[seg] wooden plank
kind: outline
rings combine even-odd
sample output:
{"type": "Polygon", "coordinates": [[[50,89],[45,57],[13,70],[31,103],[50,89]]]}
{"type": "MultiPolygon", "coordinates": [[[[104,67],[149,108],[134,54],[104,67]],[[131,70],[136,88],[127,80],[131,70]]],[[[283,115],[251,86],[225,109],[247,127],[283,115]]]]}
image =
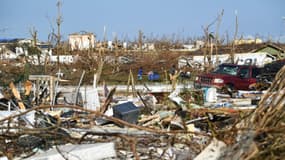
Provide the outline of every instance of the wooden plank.
{"type": "Polygon", "coordinates": [[[9,86],[12,90],[12,92],[15,97],[18,101],[19,108],[22,109],[26,109],[22,101],[20,94],[16,88],[13,82],[12,81],[9,85],[9,86]]]}

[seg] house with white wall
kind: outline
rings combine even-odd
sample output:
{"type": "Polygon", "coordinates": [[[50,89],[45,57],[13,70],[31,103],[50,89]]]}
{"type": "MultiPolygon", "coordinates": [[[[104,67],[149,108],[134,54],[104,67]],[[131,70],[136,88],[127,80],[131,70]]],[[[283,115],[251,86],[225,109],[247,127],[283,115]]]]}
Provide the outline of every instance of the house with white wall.
{"type": "Polygon", "coordinates": [[[79,33],[74,33],[69,35],[68,40],[68,41],[71,51],[78,50],[86,50],[92,48],[96,47],[95,46],[95,35],[92,33],[86,32],[83,32],[79,33]]]}

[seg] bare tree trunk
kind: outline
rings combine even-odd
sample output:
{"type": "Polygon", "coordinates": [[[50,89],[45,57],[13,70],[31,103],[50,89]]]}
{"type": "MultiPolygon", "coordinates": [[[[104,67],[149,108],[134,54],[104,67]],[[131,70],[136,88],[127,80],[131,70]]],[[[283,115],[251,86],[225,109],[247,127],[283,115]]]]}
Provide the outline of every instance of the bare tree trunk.
{"type": "Polygon", "coordinates": [[[230,56],[231,60],[231,63],[234,63],[234,60],[235,56],[234,58],[235,54],[235,41],[237,36],[238,30],[238,17],[236,12],[236,23],[234,36],[232,44],[231,57],[230,56]]]}
{"type": "Polygon", "coordinates": [[[143,39],[142,41],[143,38],[143,33],[140,29],[139,31],[139,35],[138,40],[139,48],[141,56],[142,57],[143,57],[142,46],[143,41],[142,43],[143,39]]]}
{"type": "Polygon", "coordinates": [[[224,10],[222,10],[222,11],[214,21],[208,25],[206,26],[208,27],[204,28],[205,40],[205,48],[203,54],[204,52],[204,65],[207,57],[209,68],[212,68],[213,62],[212,58],[213,52],[213,48],[212,39],[215,39],[215,43],[216,55],[217,56],[218,51],[219,37],[219,33],[218,33],[221,21],[221,19],[223,15],[224,10]],[[216,34],[215,38],[210,32],[209,34],[209,29],[212,25],[216,23],[218,21],[216,30],[216,34]],[[207,51],[210,50],[209,52],[207,51]]]}
{"type": "Polygon", "coordinates": [[[41,65],[40,58],[40,54],[41,54],[39,49],[38,51],[37,44],[37,30],[33,27],[34,28],[30,29],[30,33],[33,39],[32,48],[33,46],[33,51],[37,53],[35,53],[37,56],[37,60],[39,65],[41,65]]]}
{"type": "Polygon", "coordinates": [[[130,68],[129,75],[127,85],[127,97],[129,94],[129,88],[131,84],[132,90],[132,95],[135,97],[136,96],[135,83],[132,71],[130,68]]]}
{"type": "MultiPolygon", "coordinates": [[[[51,34],[49,34],[48,39],[48,52],[51,50],[52,42],[54,35],[53,37],[53,33],[51,34]]],[[[52,56],[52,53],[51,55],[47,55],[45,56],[44,67],[44,73],[48,72],[47,71],[47,66],[49,59],[48,57],[52,56]]]]}
{"type": "Polygon", "coordinates": [[[220,44],[219,35],[219,31],[222,18],[224,11],[223,9],[220,14],[218,16],[218,21],[216,31],[215,41],[215,45],[216,59],[216,63],[217,63],[219,59],[218,58],[218,47],[220,44]]]}
{"type": "Polygon", "coordinates": [[[61,0],[58,0],[57,5],[58,10],[57,25],[57,63],[59,69],[60,67],[59,58],[59,54],[61,47],[61,43],[60,45],[61,40],[60,25],[61,27],[62,19],[60,11],[62,3],[61,0]]]}
{"type": "Polygon", "coordinates": [[[119,56],[119,49],[118,44],[117,35],[114,36],[115,50],[114,48],[115,52],[115,60],[114,64],[113,73],[116,73],[120,71],[119,56]]]}
{"type": "Polygon", "coordinates": [[[226,31],[226,40],[227,48],[230,44],[230,40],[228,31],[226,31]]]}
{"type": "Polygon", "coordinates": [[[208,25],[205,29],[204,27],[205,41],[205,46],[203,51],[204,59],[204,66],[206,70],[206,72],[208,72],[208,68],[211,68],[212,60],[212,48],[211,50],[212,46],[211,39],[209,32],[209,26],[211,25],[208,25]],[[206,62],[207,60],[207,64],[206,62]]]}
{"type": "Polygon", "coordinates": [[[206,64],[207,57],[208,51],[208,41],[209,37],[208,32],[208,27],[206,28],[204,28],[205,40],[204,39],[205,45],[205,47],[203,49],[204,63],[204,67],[206,64]]]}
{"type": "Polygon", "coordinates": [[[98,69],[96,73],[97,77],[96,82],[96,86],[97,86],[100,80],[103,68],[104,64],[104,60],[101,58],[100,58],[98,66],[98,69]]]}

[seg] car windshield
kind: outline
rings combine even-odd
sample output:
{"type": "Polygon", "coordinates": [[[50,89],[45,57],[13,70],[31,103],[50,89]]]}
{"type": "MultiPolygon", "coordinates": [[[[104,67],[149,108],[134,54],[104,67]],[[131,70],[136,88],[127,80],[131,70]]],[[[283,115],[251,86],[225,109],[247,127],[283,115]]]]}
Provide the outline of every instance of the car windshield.
{"type": "Polygon", "coordinates": [[[222,74],[233,75],[237,75],[237,73],[238,67],[236,66],[225,65],[221,65],[217,67],[212,73],[222,74]]]}

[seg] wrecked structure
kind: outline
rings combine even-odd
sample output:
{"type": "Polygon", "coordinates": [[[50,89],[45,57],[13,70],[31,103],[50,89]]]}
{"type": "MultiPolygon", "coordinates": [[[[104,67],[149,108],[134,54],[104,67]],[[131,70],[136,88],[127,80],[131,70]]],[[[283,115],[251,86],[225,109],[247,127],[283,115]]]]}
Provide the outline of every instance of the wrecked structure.
{"type": "Polygon", "coordinates": [[[101,94],[101,105],[97,108],[87,108],[80,102],[75,99],[79,90],[77,87],[70,97],[74,100],[71,104],[66,101],[67,95],[55,96],[59,91],[52,92],[57,85],[55,77],[37,76],[31,76],[30,80],[34,83],[26,83],[24,95],[11,84],[12,95],[8,96],[9,90],[1,99],[1,108],[10,107],[11,112],[1,111],[1,155],[9,159],[39,159],[43,158],[52,159],[56,158],[63,159],[72,159],[76,157],[87,159],[99,159],[103,158],[118,159],[206,159],[226,159],[230,157],[233,159],[266,157],[270,158],[283,156],[282,147],[284,143],[282,139],[283,134],[278,134],[275,127],[282,128],[284,116],[276,111],[283,109],[282,95],[284,87],[282,81],[284,77],[285,69],[281,68],[273,84],[266,92],[240,92],[239,97],[231,98],[227,95],[217,94],[213,95],[210,91],[196,90],[183,88],[166,94],[169,98],[168,103],[163,102],[159,94],[152,93],[151,88],[142,92],[138,92],[127,99],[115,94],[115,87],[108,92],[108,86],[104,87],[105,94],[101,94]],[[32,87],[36,88],[35,97],[31,96],[28,104],[27,96],[32,95],[32,87]],[[57,101],[63,98],[63,103],[57,101]],[[53,100],[52,96],[60,99],[53,100]],[[212,100],[211,96],[217,97],[212,100]],[[256,98],[260,102],[255,102],[256,98]]]}
{"type": "Polygon", "coordinates": [[[68,81],[62,80],[60,76],[30,75],[29,80],[23,87],[18,87],[11,83],[8,88],[3,89],[0,96],[1,104],[0,118],[1,134],[0,139],[1,144],[0,151],[1,158],[12,159],[75,159],[79,157],[83,159],[230,159],[244,159],[248,158],[257,159],[264,157],[269,159],[282,157],[284,148],[283,136],[282,132],[284,115],[279,112],[284,110],[282,98],[284,86],[282,80],[285,74],[284,67],[278,73],[274,81],[274,77],[268,90],[262,90],[248,91],[238,90],[236,96],[232,97],[228,94],[223,94],[212,88],[195,89],[191,82],[180,83],[173,89],[171,84],[139,84],[117,85],[113,88],[105,84],[97,87],[96,76],[94,76],[93,86],[82,86],[85,72],[82,73],[77,86],[62,85],[68,81]],[[132,87],[131,92],[128,87],[132,87]]]}
{"type": "Polygon", "coordinates": [[[80,32],[82,33],[77,33],[69,34],[68,41],[71,51],[78,50],[87,50],[95,47],[96,36],[92,33],[84,32],[80,32]]]}
{"type": "MultiPolygon", "coordinates": [[[[276,57],[272,56],[273,55],[266,53],[268,52],[259,52],[255,53],[243,53],[235,54],[235,56],[234,60],[236,64],[243,65],[254,65],[262,67],[263,66],[268,63],[270,63],[276,60],[276,57]]],[[[195,56],[188,58],[183,56],[179,59],[178,64],[179,68],[183,68],[185,66],[194,66],[192,67],[199,66],[203,66],[204,64],[204,56],[195,56]]],[[[230,54],[224,54],[222,55],[213,55],[211,58],[213,64],[218,65],[224,63],[229,63],[230,61],[230,54]]],[[[206,63],[210,63],[207,61],[206,59],[206,63]]]]}
{"type": "MultiPolygon", "coordinates": [[[[284,49],[281,48],[276,45],[269,43],[265,44],[259,44],[259,46],[256,50],[256,48],[250,49],[252,48],[247,49],[248,45],[245,45],[245,49],[240,46],[241,47],[240,52],[235,53],[234,56],[234,63],[241,65],[245,64],[246,65],[250,64],[251,65],[263,66],[268,63],[270,63],[274,61],[284,59],[285,55],[284,49]]],[[[208,58],[204,59],[205,57],[200,54],[196,55],[194,54],[190,56],[181,56],[178,61],[178,67],[180,68],[187,67],[198,68],[204,65],[204,63],[208,64],[208,58]]],[[[210,57],[211,61],[210,63],[214,64],[216,66],[223,63],[230,63],[231,61],[230,55],[229,52],[227,48],[221,50],[219,54],[214,54],[210,57]]]]}

